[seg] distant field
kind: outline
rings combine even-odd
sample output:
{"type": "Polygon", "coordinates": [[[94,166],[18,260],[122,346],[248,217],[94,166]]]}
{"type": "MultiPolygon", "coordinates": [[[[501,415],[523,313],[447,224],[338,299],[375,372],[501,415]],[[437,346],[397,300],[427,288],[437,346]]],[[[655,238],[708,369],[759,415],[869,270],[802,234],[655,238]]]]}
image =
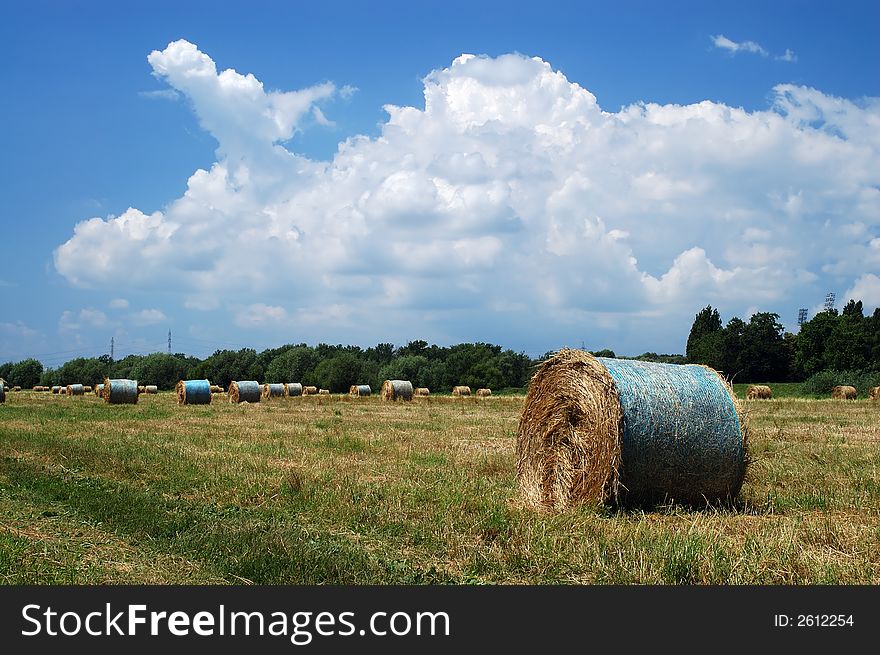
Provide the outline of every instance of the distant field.
{"type": "Polygon", "coordinates": [[[748,402],[753,465],[736,508],[696,510],[669,506],[648,512],[586,507],[560,515],[540,515],[517,507],[513,448],[523,396],[472,398],[431,397],[408,403],[384,403],[378,398],[299,398],[245,405],[178,406],[172,393],[142,397],[136,406],[108,406],[93,396],[70,398],[30,392],[10,393],[0,409],[0,582],[7,584],[186,583],[404,583],[879,584],[880,575],[880,402],[787,399],[778,384],[774,400],[748,402]]]}
{"type": "MultiPolygon", "coordinates": [[[[807,397],[814,398],[813,394],[807,394],[803,392],[801,383],[777,383],[755,383],[758,384],[764,384],[771,387],[772,393],[774,399],[785,398],[807,397]]],[[[737,397],[744,399],[748,388],[751,384],[742,383],[744,384],[735,383],[733,386],[737,397]]]]}

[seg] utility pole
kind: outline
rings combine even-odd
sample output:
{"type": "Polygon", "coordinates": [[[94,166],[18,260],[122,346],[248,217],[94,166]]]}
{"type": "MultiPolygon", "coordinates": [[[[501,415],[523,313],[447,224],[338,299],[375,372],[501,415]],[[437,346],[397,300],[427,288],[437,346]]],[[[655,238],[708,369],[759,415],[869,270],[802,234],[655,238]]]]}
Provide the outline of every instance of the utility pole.
{"type": "Polygon", "coordinates": [[[111,362],[114,361],[114,337],[111,337],[110,348],[110,358],[111,362]]]}
{"type": "Polygon", "coordinates": [[[169,328],[168,335],[168,343],[167,347],[169,356],[172,352],[172,336],[171,331],[169,328]]]}

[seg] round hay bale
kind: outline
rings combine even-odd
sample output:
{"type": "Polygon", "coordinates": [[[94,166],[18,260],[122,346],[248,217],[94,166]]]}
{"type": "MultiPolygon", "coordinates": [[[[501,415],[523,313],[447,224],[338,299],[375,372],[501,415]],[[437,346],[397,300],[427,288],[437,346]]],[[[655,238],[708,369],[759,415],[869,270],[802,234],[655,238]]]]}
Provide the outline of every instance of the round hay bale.
{"type": "Polygon", "coordinates": [[[17,392],[21,391],[21,386],[17,385],[12,387],[12,391],[17,392]]]}
{"type": "Polygon", "coordinates": [[[349,395],[355,397],[370,396],[372,392],[370,385],[352,385],[349,391],[349,395]]]}
{"type": "Polygon", "coordinates": [[[420,388],[415,388],[413,394],[417,397],[426,397],[430,395],[430,389],[422,387],[420,388]]]}
{"type": "Polygon", "coordinates": [[[318,394],[319,395],[330,395],[330,391],[326,389],[319,389],[318,394]]]}
{"type": "Polygon", "coordinates": [[[86,393],[92,393],[93,389],[92,390],[92,386],[88,385],[84,385],[86,386],[83,386],[83,392],[86,393]]]}
{"type": "Polygon", "coordinates": [[[84,388],[82,384],[75,384],[71,385],[67,385],[66,390],[68,396],[82,396],[84,393],[84,388]]]}
{"type": "Polygon", "coordinates": [[[284,384],[278,383],[268,383],[263,385],[262,390],[262,395],[263,399],[267,399],[283,397],[284,393],[284,384]]]}
{"type": "Polygon", "coordinates": [[[222,386],[218,385],[210,385],[210,390],[212,394],[217,393],[224,393],[224,390],[222,386]]]}
{"type": "Polygon", "coordinates": [[[870,388],[868,395],[868,398],[872,400],[876,400],[880,399],[880,386],[870,388]]]}
{"type": "Polygon", "coordinates": [[[318,391],[318,388],[314,386],[304,386],[302,389],[302,395],[317,395],[318,391]]]}
{"type": "Polygon", "coordinates": [[[412,400],[413,394],[413,386],[410,381],[396,380],[385,380],[382,385],[381,396],[383,400],[403,400],[408,401],[412,400]]]}
{"type": "Polygon", "coordinates": [[[94,394],[99,397],[103,397],[104,384],[102,383],[101,383],[94,386],[94,394]]]}
{"type": "Polygon", "coordinates": [[[158,394],[158,386],[156,385],[145,385],[145,394],[151,395],[158,394]]]}
{"type": "Polygon", "coordinates": [[[179,405],[192,405],[210,404],[211,400],[210,383],[206,378],[199,380],[179,380],[175,387],[177,399],[179,405]]]}
{"type": "Polygon", "coordinates": [[[728,383],[714,370],[700,365],[676,365],[594,357],[585,351],[563,349],[542,364],[531,380],[519,424],[517,440],[517,477],[524,502],[531,507],[561,509],[580,503],[613,501],[619,504],[648,504],[660,501],[708,502],[733,498],[740,490],[746,470],[747,431],[740,405],[728,383]]]}
{"type": "Polygon", "coordinates": [[[770,387],[765,385],[750,385],[747,390],[746,398],[750,400],[761,399],[772,399],[772,391],[770,387]]]}
{"type": "Polygon", "coordinates": [[[111,404],[137,404],[138,400],[138,384],[136,380],[124,379],[113,379],[105,378],[103,385],[103,396],[106,403],[111,404]]]}
{"type": "Polygon", "coordinates": [[[54,394],[58,394],[61,388],[60,385],[56,385],[51,387],[51,392],[54,394]]]}
{"type": "Polygon", "coordinates": [[[260,402],[261,394],[261,389],[259,383],[255,381],[231,381],[228,393],[229,402],[235,404],[243,402],[254,403],[260,402]]]}
{"type": "Polygon", "coordinates": [[[461,386],[454,386],[452,390],[452,396],[471,396],[471,390],[469,386],[459,385],[461,386]]]}
{"type": "Polygon", "coordinates": [[[857,391],[853,386],[845,385],[834,386],[832,390],[832,399],[856,400],[857,396],[857,391]]]}
{"type": "Polygon", "coordinates": [[[285,383],[284,386],[284,395],[288,397],[297,397],[303,395],[303,385],[300,383],[285,383]]]}
{"type": "Polygon", "coordinates": [[[479,397],[488,397],[492,395],[491,389],[485,388],[484,388],[477,389],[475,396],[479,397]]]}

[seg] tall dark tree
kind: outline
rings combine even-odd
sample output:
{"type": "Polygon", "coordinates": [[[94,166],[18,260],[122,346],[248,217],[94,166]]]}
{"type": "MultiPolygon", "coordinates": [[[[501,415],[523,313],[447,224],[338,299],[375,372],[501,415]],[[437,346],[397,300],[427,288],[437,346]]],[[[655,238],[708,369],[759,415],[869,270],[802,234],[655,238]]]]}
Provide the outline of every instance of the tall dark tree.
{"type": "Polygon", "coordinates": [[[719,312],[708,304],[704,309],[697,313],[689,334],[686,347],[686,355],[689,361],[706,365],[716,368],[722,368],[723,336],[723,330],[719,312]]]}
{"type": "Polygon", "coordinates": [[[788,349],[783,336],[784,328],[779,322],[779,314],[762,312],[753,315],[743,329],[739,365],[741,369],[740,380],[744,382],[773,381],[781,381],[787,378],[790,366],[788,349]]]}

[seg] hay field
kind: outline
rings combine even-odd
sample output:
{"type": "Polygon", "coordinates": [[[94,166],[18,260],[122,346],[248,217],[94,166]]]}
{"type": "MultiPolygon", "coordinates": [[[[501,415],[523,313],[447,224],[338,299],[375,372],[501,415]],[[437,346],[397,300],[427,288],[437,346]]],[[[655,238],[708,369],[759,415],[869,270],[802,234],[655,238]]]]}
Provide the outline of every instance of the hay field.
{"type": "Polygon", "coordinates": [[[64,397],[25,391],[9,395],[0,409],[0,582],[5,584],[190,583],[410,583],[879,584],[880,575],[880,402],[783,399],[750,402],[752,465],[737,508],[701,510],[666,506],[650,512],[584,507],[558,515],[537,515],[516,506],[515,437],[523,397],[457,398],[434,396],[401,403],[341,395],[275,399],[252,405],[231,405],[216,396],[208,406],[179,406],[173,392],[141,397],[137,405],[110,406],[94,396],[64,397]]]}

